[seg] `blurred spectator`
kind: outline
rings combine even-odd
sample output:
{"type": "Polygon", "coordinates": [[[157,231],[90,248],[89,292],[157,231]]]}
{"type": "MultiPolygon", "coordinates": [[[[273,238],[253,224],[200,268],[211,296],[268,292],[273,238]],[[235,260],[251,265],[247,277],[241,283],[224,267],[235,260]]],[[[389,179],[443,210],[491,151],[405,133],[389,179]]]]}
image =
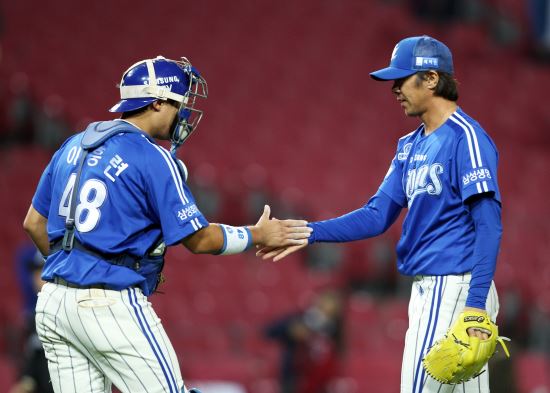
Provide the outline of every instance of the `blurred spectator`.
{"type": "Polygon", "coordinates": [[[4,14],[2,10],[0,8],[0,36],[3,35],[4,31],[4,14]]]}
{"type": "Polygon", "coordinates": [[[26,243],[17,249],[16,262],[16,269],[18,278],[19,286],[21,290],[23,302],[23,309],[24,319],[26,323],[34,318],[35,307],[37,298],[37,281],[40,277],[41,270],[43,263],[42,257],[33,244],[26,243]]]}
{"type": "Polygon", "coordinates": [[[25,73],[19,72],[12,75],[10,79],[10,96],[7,112],[8,122],[8,134],[5,142],[9,143],[19,143],[28,144],[32,142],[35,133],[34,124],[34,120],[36,110],[35,105],[31,97],[29,87],[29,78],[25,73]]]}
{"type": "Polygon", "coordinates": [[[529,339],[528,346],[534,351],[538,351],[543,352],[550,356],[550,299],[547,298],[547,293],[546,296],[540,296],[539,300],[534,305],[530,310],[530,331],[528,335],[529,339]]]}
{"type": "Polygon", "coordinates": [[[305,262],[308,268],[314,270],[314,271],[327,272],[338,270],[342,264],[343,256],[343,250],[341,245],[328,243],[319,243],[313,247],[309,247],[306,251],[306,258],[305,262]]]}
{"type": "MultiPolygon", "coordinates": [[[[245,220],[250,220],[246,222],[255,222],[257,213],[258,211],[262,211],[266,201],[269,201],[273,199],[269,191],[269,188],[267,182],[267,170],[262,166],[256,163],[252,163],[242,170],[242,182],[244,190],[244,198],[245,220]]],[[[281,212],[277,206],[272,206],[274,211],[279,216],[281,212]]],[[[278,218],[284,218],[282,216],[278,218]]]]}
{"type": "MultiPolygon", "coordinates": [[[[501,46],[508,46],[518,43],[520,36],[520,31],[518,19],[520,16],[514,15],[512,11],[501,5],[498,1],[492,0],[409,0],[409,4],[413,14],[422,21],[434,24],[443,25],[440,27],[450,28],[449,23],[457,21],[476,24],[483,29],[493,42],[501,46]]],[[[473,29],[477,28],[472,26],[473,29]]]]}
{"type": "Polygon", "coordinates": [[[530,0],[530,14],[534,46],[533,48],[535,57],[543,61],[550,61],[550,0],[530,0]]]}
{"type": "Polygon", "coordinates": [[[526,304],[518,290],[515,288],[508,288],[503,291],[500,297],[500,308],[498,320],[499,330],[507,336],[513,338],[514,345],[522,346],[525,347],[529,338],[529,327],[531,323],[530,306],[526,304]]]}
{"type": "Polygon", "coordinates": [[[342,298],[337,292],[327,291],[318,295],[308,309],[282,318],[271,323],[266,329],[266,336],[277,341],[283,346],[280,373],[281,393],[326,393],[328,384],[337,371],[338,357],[342,349],[342,334],[343,330],[342,309],[342,298]]]}
{"type": "Polygon", "coordinates": [[[410,0],[410,3],[412,10],[416,17],[429,22],[445,23],[455,19],[458,15],[459,5],[461,2],[457,0],[410,0]]]}
{"type": "Polygon", "coordinates": [[[206,162],[201,162],[192,172],[194,176],[190,176],[187,181],[189,184],[192,190],[198,205],[205,216],[209,217],[214,221],[223,221],[220,216],[221,212],[221,206],[222,198],[218,189],[217,186],[219,180],[217,170],[215,166],[206,162]]]}
{"type": "Polygon", "coordinates": [[[357,248],[357,251],[353,253],[351,257],[344,267],[345,271],[346,280],[350,289],[355,292],[366,292],[370,295],[377,297],[395,296],[397,289],[397,284],[399,277],[396,268],[396,258],[393,240],[387,234],[383,236],[369,240],[368,244],[368,248],[357,248]]]}
{"type": "Polygon", "coordinates": [[[40,253],[32,246],[25,246],[19,253],[18,264],[19,262],[18,271],[24,298],[24,308],[26,319],[28,333],[23,353],[18,383],[11,387],[10,393],[53,393],[53,388],[50,381],[48,366],[43,347],[36,333],[34,318],[34,306],[36,302],[36,293],[38,293],[44,283],[41,279],[41,274],[44,261],[40,253]]]}
{"type": "Polygon", "coordinates": [[[57,149],[69,134],[69,127],[63,117],[63,112],[64,104],[62,98],[56,95],[52,95],[47,97],[43,104],[42,110],[35,112],[35,116],[34,123],[36,128],[34,140],[41,146],[51,149],[57,149]]]}
{"type": "Polygon", "coordinates": [[[498,2],[492,2],[495,4],[488,4],[485,10],[483,22],[487,25],[489,34],[493,42],[501,47],[509,47],[516,44],[520,41],[521,31],[520,25],[521,23],[521,15],[516,15],[512,9],[504,6],[498,2]]]}

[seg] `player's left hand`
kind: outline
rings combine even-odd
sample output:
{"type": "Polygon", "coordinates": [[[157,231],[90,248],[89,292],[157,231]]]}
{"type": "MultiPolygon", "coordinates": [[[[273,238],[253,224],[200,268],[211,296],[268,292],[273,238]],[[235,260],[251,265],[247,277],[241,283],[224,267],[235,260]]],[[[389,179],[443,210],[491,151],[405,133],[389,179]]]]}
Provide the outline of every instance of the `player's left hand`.
{"type": "Polygon", "coordinates": [[[307,240],[312,232],[311,228],[307,227],[307,221],[303,220],[294,220],[290,219],[284,220],[280,220],[270,217],[271,212],[270,207],[266,205],[263,213],[256,225],[250,229],[253,234],[255,244],[259,244],[265,247],[271,247],[275,248],[302,245],[307,245],[307,240]]]}
{"type": "Polygon", "coordinates": [[[457,384],[462,383],[478,376],[487,362],[494,354],[498,342],[500,344],[509,358],[509,353],[504,341],[509,339],[499,336],[497,327],[489,318],[485,310],[471,309],[466,308],[449,329],[444,337],[437,341],[430,349],[422,361],[424,368],[430,376],[441,383],[450,384],[457,384]],[[485,334],[487,339],[481,339],[485,334]]]}
{"type": "MultiPolygon", "coordinates": [[[[468,327],[467,332],[470,337],[476,337],[480,339],[481,340],[487,340],[489,337],[491,333],[485,329],[475,328],[469,328],[468,327]]],[[[472,307],[465,307],[463,311],[466,312],[472,312],[485,313],[486,315],[486,310],[472,307]]]]}
{"type": "Polygon", "coordinates": [[[260,257],[264,260],[271,259],[276,262],[291,254],[304,248],[308,245],[307,243],[305,244],[292,246],[282,247],[262,247],[256,252],[256,256],[260,257]]]}

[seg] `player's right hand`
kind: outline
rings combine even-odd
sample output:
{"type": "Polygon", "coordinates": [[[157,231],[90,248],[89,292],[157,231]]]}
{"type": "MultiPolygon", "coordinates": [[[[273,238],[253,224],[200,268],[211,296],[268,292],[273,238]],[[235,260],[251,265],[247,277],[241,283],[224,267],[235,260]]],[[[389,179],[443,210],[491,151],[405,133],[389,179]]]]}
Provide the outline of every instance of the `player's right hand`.
{"type": "Polygon", "coordinates": [[[307,226],[307,221],[303,220],[294,220],[290,219],[284,220],[279,220],[274,218],[270,218],[271,211],[269,205],[265,205],[264,210],[257,224],[249,229],[253,234],[254,244],[263,246],[277,248],[290,246],[307,245],[312,229],[307,226]]]}

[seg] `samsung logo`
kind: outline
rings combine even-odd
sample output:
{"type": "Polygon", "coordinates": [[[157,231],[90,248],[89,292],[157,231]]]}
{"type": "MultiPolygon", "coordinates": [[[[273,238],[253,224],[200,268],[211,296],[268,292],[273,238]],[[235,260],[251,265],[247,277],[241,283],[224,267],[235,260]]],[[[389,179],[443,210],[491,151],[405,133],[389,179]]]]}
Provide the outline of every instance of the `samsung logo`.
{"type": "MultiPolygon", "coordinates": [[[[158,86],[159,85],[171,83],[178,83],[180,82],[180,78],[177,76],[169,76],[167,77],[160,77],[156,78],[156,82],[158,86]]],[[[149,84],[148,81],[145,81],[144,84],[147,85],[149,84]]]]}

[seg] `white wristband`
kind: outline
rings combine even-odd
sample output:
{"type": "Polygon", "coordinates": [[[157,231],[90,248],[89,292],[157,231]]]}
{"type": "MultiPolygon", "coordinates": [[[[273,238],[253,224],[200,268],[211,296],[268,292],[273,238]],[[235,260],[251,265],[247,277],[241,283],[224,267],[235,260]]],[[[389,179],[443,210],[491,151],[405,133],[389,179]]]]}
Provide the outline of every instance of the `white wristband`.
{"type": "Polygon", "coordinates": [[[222,248],[219,253],[219,255],[228,255],[240,253],[248,249],[251,245],[252,241],[252,237],[250,231],[247,227],[235,227],[223,224],[220,224],[222,231],[224,239],[224,243],[222,248]]]}

